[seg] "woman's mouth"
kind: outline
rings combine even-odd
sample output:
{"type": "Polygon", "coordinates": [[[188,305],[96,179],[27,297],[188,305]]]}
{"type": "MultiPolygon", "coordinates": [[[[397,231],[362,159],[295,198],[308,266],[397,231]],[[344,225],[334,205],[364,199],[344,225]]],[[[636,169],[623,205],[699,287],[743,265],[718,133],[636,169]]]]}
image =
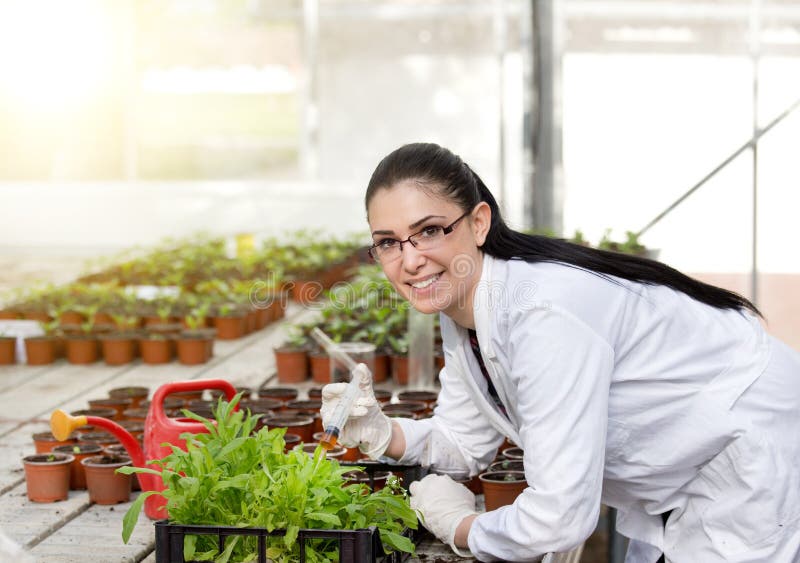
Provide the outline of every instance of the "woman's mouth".
{"type": "Polygon", "coordinates": [[[440,278],[441,274],[436,274],[415,282],[410,282],[410,285],[415,289],[421,290],[427,288],[435,282],[440,278]]]}

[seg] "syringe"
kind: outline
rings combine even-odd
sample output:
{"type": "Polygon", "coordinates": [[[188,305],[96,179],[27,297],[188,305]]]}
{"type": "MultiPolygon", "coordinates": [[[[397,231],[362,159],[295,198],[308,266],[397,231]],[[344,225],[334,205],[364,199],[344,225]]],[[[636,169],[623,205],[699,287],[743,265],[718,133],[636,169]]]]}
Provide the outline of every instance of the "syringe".
{"type": "Polygon", "coordinates": [[[351,379],[334,410],[322,437],[319,442],[325,450],[331,450],[336,444],[340,433],[349,415],[351,408],[359,394],[359,378],[355,372],[358,365],[348,354],[344,352],[322,331],[318,328],[313,328],[310,334],[323,348],[331,357],[343,363],[350,372],[351,379]]]}

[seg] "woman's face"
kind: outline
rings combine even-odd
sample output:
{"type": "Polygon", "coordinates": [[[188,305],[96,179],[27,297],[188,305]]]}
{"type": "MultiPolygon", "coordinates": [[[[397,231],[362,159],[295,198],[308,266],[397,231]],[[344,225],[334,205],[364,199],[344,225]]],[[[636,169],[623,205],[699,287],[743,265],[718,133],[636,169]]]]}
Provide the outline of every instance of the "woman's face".
{"type": "MultiPolygon", "coordinates": [[[[490,220],[490,210],[487,204],[482,203],[456,223],[452,231],[444,236],[431,248],[420,249],[408,242],[403,242],[400,256],[391,261],[380,261],[385,274],[396,290],[418,310],[424,313],[443,312],[463,326],[473,326],[472,307],[472,294],[481,274],[482,254],[478,247],[484,243],[490,220]]],[[[386,239],[401,241],[432,226],[447,227],[464,214],[464,210],[450,200],[423,189],[412,179],[376,191],[368,206],[368,217],[373,243],[377,244],[386,239]]]]}

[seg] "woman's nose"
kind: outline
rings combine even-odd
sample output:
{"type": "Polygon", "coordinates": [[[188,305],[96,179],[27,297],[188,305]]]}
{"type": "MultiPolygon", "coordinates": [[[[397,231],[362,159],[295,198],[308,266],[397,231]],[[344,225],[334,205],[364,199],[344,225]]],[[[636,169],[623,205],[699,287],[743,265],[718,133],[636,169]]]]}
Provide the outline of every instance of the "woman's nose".
{"type": "Polygon", "coordinates": [[[426,260],[425,255],[409,242],[403,244],[401,257],[404,270],[410,273],[417,272],[425,264],[426,260]]]}

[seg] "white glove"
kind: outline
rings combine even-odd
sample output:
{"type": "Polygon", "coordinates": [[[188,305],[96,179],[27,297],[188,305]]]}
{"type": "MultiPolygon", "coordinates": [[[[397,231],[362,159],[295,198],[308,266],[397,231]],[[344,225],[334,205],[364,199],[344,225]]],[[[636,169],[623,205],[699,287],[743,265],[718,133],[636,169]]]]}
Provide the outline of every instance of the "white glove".
{"type": "Polygon", "coordinates": [[[442,542],[448,544],[458,556],[465,557],[470,555],[459,550],[455,545],[454,539],[457,527],[466,517],[477,514],[475,507],[475,495],[464,486],[454,481],[447,475],[430,474],[421,480],[412,482],[409,488],[411,495],[410,504],[411,508],[421,513],[423,525],[442,542]]]}
{"type": "MultiPolygon", "coordinates": [[[[349,416],[340,432],[338,439],[345,447],[359,447],[360,451],[372,459],[376,459],[383,455],[391,441],[392,433],[392,420],[384,414],[374,395],[370,372],[364,363],[358,365],[352,373],[352,377],[359,377],[360,396],[356,399],[350,412],[349,416]]],[[[346,388],[347,383],[332,383],[323,387],[321,412],[323,428],[327,428],[328,423],[346,388]]]]}

